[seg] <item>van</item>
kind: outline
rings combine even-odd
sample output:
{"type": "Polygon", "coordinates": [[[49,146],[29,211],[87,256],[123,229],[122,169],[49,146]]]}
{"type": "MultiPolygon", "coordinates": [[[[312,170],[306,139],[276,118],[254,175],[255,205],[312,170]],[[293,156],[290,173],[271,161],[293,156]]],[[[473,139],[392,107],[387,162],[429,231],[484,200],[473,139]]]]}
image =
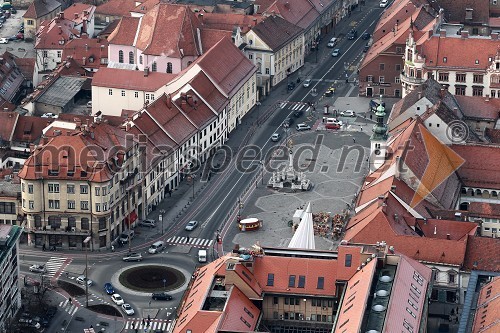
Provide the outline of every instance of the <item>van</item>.
{"type": "Polygon", "coordinates": [[[148,253],[153,254],[159,253],[163,248],[164,246],[164,242],[162,241],[157,241],[150,246],[148,250],[148,253]]]}
{"type": "Polygon", "coordinates": [[[332,48],[336,46],[337,44],[338,39],[334,37],[332,38],[331,38],[327,44],[327,48],[328,47],[332,48]]]}
{"type": "Polygon", "coordinates": [[[134,238],[135,234],[134,230],[129,230],[124,232],[123,232],[120,237],[119,241],[122,243],[128,243],[129,235],[130,233],[130,239],[132,240],[134,238]]]}
{"type": "Polygon", "coordinates": [[[198,253],[198,261],[201,263],[207,262],[207,251],[205,250],[199,250],[198,253]]]}

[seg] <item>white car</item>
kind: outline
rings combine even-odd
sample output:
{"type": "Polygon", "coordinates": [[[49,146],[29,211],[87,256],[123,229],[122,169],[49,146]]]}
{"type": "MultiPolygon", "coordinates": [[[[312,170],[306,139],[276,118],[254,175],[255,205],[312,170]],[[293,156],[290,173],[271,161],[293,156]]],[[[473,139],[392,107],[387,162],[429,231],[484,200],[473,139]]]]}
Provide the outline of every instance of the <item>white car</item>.
{"type": "Polygon", "coordinates": [[[85,280],[87,280],[87,285],[90,286],[93,284],[92,280],[86,278],[85,275],[81,275],[77,277],[76,280],[77,283],[83,285],[85,284],[85,280]]]}
{"type": "Polygon", "coordinates": [[[309,87],[311,83],[311,79],[308,79],[304,81],[303,86],[305,88],[309,87]]]}
{"type": "Polygon", "coordinates": [[[380,8],[384,8],[387,7],[388,3],[388,0],[381,0],[379,4],[380,8]]]}
{"type": "Polygon", "coordinates": [[[29,270],[30,272],[41,273],[45,273],[46,271],[46,269],[44,265],[39,265],[35,264],[31,266],[30,266],[29,270]]]}
{"type": "Polygon", "coordinates": [[[337,38],[333,37],[334,38],[331,38],[327,44],[327,47],[333,48],[334,47],[337,45],[337,38]]]}
{"type": "Polygon", "coordinates": [[[338,57],[340,54],[340,49],[336,48],[338,49],[334,49],[332,53],[332,57],[338,57]]]}
{"type": "Polygon", "coordinates": [[[130,305],[131,304],[126,303],[124,304],[122,304],[122,308],[127,315],[129,316],[134,315],[135,311],[134,310],[130,305]]]}
{"type": "Polygon", "coordinates": [[[0,38],[0,44],[8,44],[9,41],[8,38],[0,38]]]}
{"type": "Polygon", "coordinates": [[[58,118],[58,115],[51,113],[45,113],[40,117],[43,118],[58,118]]]}
{"type": "Polygon", "coordinates": [[[340,114],[341,116],[346,117],[356,117],[356,115],[354,111],[350,110],[345,110],[347,111],[342,111],[340,114]]]}
{"type": "Polygon", "coordinates": [[[114,293],[111,297],[112,301],[117,305],[123,305],[124,303],[124,301],[122,297],[121,296],[121,295],[114,293]]]}
{"type": "Polygon", "coordinates": [[[198,221],[191,221],[186,225],[185,230],[190,231],[194,230],[198,225],[198,221]]]}
{"type": "Polygon", "coordinates": [[[308,125],[304,123],[301,123],[296,125],[296,130],[299,131],[311,130],[311,127],[308,125]]]}

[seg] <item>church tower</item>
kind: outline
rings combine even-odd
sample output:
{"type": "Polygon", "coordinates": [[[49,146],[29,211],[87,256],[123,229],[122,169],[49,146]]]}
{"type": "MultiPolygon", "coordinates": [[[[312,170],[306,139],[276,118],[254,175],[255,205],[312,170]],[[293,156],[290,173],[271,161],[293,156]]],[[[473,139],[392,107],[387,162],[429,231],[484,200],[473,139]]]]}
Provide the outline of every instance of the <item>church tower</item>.
{"type": "Polygon", "coordinates": [[[377,123],[373,126],[373,133],[370,139],[371,143],[370,160],[370,171],[373,172],[374,171],[384,164],[386,156],[387,140],[388,136],[387,131],[387,126],[384,122],[384,118],[386,114],[382,101],[380,98],[381,103],[377,108],[377,110],[375,114],[377,123]]]}

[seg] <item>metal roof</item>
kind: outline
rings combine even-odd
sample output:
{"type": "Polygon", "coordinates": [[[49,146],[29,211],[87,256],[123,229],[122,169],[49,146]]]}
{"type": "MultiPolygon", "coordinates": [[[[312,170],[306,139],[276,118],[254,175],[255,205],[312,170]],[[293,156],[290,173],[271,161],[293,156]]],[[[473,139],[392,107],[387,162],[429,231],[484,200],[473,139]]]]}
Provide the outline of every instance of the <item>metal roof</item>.
{"type": "Polygon", "coordinates": [[[55,106],[64,107],[81,89],[87,79],[86,78],[70,77],[60,77],[49,87],[46,90],[37,100],[38,103],[42,103],[51,105],[55,106]]]}

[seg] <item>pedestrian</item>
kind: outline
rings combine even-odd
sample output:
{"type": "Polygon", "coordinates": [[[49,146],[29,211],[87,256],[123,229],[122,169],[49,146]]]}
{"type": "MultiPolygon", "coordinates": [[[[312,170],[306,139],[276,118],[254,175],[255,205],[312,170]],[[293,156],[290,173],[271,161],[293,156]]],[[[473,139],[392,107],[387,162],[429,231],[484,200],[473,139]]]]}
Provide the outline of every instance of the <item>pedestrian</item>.
{"type": "Polygon", "coordinates": [[[135,327],[135,333],[138,333],[139,332],[137,327],[136,329],[135,327]]]}
{"type": "Polygon", "coordinates": [[[46,247],[45,242],[42,247],[42,250],[45,251],[46,249],[46,247]]]}
{"type": "Polygon", "coordinates": [[[356,140],[353,136],[353,143],[356,143],[356,140]]]}
{"type": "Polygon", "coordinates": [[[360,130],[362,133],[363,129],[362,126],[360,126],[360,130]]]}
{"type": "Polygon", "coordinates": [[[72,298],[70,296],[69,299],[68,299],[70,304],[72,304],[72,298]]]}
{"type": "Polygon", "coordinates": [[[187,235],[187,241],[185,242],[189,243],[190,239],[189,235],[188,237],[187,235]]]}
{"type": "Polygon", "coordinates": [[[152,321],[151,320],[151,318],[149,314],[148,315],[148,322],[152,321]]]}
{"type": "Polygon", "coordinates": [[[143,326],[145,326],[145,319],[143,317],[142,322],[143,326]]]}
{"type": "Polygon", "coordinates": [[[113,253],[115,250],[115,249],[114,245],[111,245],[111,249],[113,253]]]}
{"type": "Polygon", "coordinates": [[[173,196],[172,195],[172,190],[169,190],[169,197],[173,196]]]}

